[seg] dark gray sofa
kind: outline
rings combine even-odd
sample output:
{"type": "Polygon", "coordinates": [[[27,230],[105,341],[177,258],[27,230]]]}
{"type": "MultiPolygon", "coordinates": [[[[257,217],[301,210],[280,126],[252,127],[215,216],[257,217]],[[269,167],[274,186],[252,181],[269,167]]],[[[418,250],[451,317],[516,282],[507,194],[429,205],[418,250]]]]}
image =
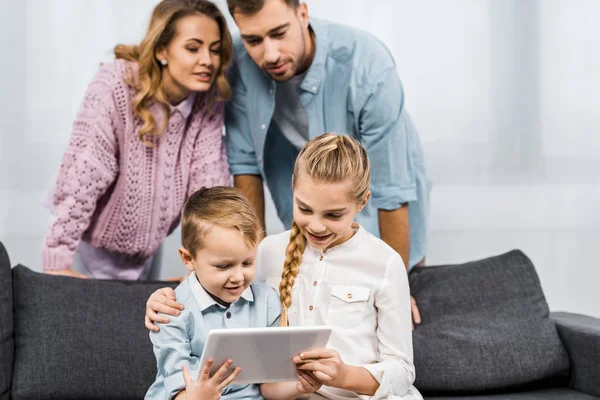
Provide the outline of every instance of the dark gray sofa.
{"type": "MultiPolygon", "coordinates": [[[[521,251],[463,265],[422,268],[410,274],[411,289],[422,307],[423,323],[414,330],[415,363],[417,370],[416,385],[428,399],[600,399],[600,320],[584,316],[562,313],[549,314],[533,267],[521,251]]],[[[167,283],[80,280],[36,273],[21,265],[12,269],[5,249],[0,242],[0,400],[41,399],[140,399],[155,377],[155,362],[147,332],[143,324],[145,301],[152,292],[167,283]]]]}

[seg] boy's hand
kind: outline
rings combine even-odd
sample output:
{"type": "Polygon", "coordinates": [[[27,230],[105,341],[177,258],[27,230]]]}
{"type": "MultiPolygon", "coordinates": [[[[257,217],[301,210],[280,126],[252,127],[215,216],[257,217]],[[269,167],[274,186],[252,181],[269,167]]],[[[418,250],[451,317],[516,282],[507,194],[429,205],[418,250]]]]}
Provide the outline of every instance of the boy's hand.
{"type": "Polygon", "coordinates": [[[169,315],[178,316],[184,307],[181,303],[176,302],[174,289],[167,287],[156,290],[152,295],[151,295],[146,304],[145,326],[148,329],[155,332],[159,332],[159,327],[154,324],[155,322],[164,323],[168,323],[169,321],[168,317],[157,315],[158,312],[169,315]]]}
{"type": "Polygon", "coordinates": [[[297,370],[297,376],[299,380],[297,384],[297,390],[302,394],[316,393],[321,387],[323,385],[310,373],[306,371],[301,370],[297,370]]]}
{"type": "Polygon", "coordinates": [[[230,384],[241,371],[239,366],[227,377],[227,371],[232,364],[232,360],[226,361],[216,373],[212,377],[208,377],[214,360],[209,359],[203,368],[197,381],[192,378],[186,365],[183,365],[183,375],[186,386],[185,391],[186,399],[192,400],[197,399],[216,400],[220,399],[222,391],[226,386],[230,384]]]}

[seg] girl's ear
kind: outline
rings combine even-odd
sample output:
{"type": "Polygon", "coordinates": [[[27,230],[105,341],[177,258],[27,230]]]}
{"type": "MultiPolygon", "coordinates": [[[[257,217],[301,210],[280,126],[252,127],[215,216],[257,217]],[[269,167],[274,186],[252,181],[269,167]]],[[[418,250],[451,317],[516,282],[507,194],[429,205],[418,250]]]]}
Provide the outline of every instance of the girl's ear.
{"type": "Polygon", "coordinates": [[[188,250],[182,247],[180,247],[178,251],[181,258],[184,264],[188,270],[192,272],[196,270],[193,263],[193,259],[191,255],[188,250]]]}
{"type": "Polygon", "coordinates": [[[371,191],[369,190],[368,190],[364,197],[359,206],[358,212],[362,211],[363,209],[366,205],[371,195],[371,191]]]}

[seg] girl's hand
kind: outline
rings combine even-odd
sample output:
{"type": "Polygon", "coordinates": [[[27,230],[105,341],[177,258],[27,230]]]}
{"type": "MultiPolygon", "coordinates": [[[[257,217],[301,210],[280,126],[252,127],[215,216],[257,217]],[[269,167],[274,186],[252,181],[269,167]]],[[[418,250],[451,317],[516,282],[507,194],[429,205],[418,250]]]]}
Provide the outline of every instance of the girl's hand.
{"type": "Polygon", "coordinates": [[[302,370],[297,370],[297,376],[299,380],[297,384],[296,390],[301,394],[305,394],[314,393],[318,391],[321,387],[322,383],[317,380],[312,374],[306,371],[302,370]]]}
{"type": "Polygon", "coordinates": [[[345,385],[343,379],[346,374],[347,365],[342,360],[338,352],[331,349],[322,348],[304,352],[293,358],[298,370],[310,372],[320,383],[329,386],[341,388],[345,385]]]}
{"type": "Polygon", "coordinates": [[[54,275],[59,275],[66,276],[83,279],[89,279],[89,277],[85,275],[75,271],[71,269],[64,269],[62,270],[49,270],[43,271],[47,274],[54,275]]]}
{"type": "Polygon", "coordinates": [[[159,331],[159,327],[153,324],[155,323],[153,322],[166,323],[170,322],[168,318],[157,314],[159,312],[170,315],[178,316],[183,309],[183,305],[175,301],[175,293],[172,288],[166,287],[157,290],[151,295],[146,304],[145,327],[150,330],[157,332],[159,331]]]}
{"type": "Polygon", "coordinates": [[[226,361],[216,373],[212,377],[208,377],[214,360],[209,359],[203,368],[197,382],[192,378],[186,365],[182,366],[184,380],[186,385],[185,391],[186,399],[192,400],[197,399],[216,400],[220,399],[222,391],[225,387],[231,383],[240,372],[242,368],[238,367],[231,373],[227,377],[227,371],[232,364],[232,360],[226,361]]]}

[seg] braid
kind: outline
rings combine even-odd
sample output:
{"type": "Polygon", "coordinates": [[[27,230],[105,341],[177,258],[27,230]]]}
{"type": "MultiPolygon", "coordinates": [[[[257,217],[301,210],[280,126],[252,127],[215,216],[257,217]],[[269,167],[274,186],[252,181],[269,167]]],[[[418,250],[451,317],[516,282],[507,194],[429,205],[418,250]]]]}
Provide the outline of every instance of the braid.
{"type": "Polygon", "coordinates": [[[280,285],[280,298],[282,306],[282,312],[280,320],[280,326],[288,326],[288,316],[287,309],[291,306],[292,298],[292,289],[295,280],[298,274],[300,265],[302,261],[302,257],[306,246],[306,238],[301,232],[297,224],[293,221],[290,236],[290,240],[286,250],[286,258],[282,275],[282,279],[280,285]]]}

